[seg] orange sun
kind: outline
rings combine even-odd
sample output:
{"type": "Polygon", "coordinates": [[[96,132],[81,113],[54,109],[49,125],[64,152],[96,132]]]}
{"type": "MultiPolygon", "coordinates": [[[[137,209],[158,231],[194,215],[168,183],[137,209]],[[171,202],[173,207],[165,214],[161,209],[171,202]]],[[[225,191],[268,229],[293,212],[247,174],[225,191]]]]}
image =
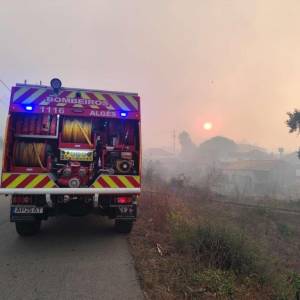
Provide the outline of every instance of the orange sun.
{"type": "Polygon", "coordinates": [[[210,122],[205,122],[203,125],[203,129],[209,131],[213,128],[213,124],[210,122]]]}

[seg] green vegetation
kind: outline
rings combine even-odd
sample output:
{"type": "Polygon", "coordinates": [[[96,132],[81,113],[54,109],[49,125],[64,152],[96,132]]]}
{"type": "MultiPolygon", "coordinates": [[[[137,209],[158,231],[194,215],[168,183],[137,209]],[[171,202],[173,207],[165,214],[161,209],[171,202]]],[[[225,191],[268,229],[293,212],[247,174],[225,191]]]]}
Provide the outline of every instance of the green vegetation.
{"type": "Polygon", "coordinates": [[[258,264],[260,260],[259,248],[255,246],[255,244],[246,239],[246,237],[244,233],[235,228],[225,227],[220,226],[210,223],[198,225],[193,231],[190,228],[188,236],[186,233],[186,228],[184,233],[185,241],[182,238],[183,234],[178,232],[175,233],[175,241],[181,243],[186,248],[191,248],[194,259],[199,263],[205,263],[206,266],[220,269],[232,271],[236,274],[250,274],[254,272],[258,273],[262,271],[258,264]]]}
{"type": "Polygon", "coordinates": [[[235,286],[236,276],[231,272],[224,271],[217,269],[205,269],[198,272],[193,275],[193,280],[197,283],[201,285],[206,290],[217,295],[231,298],[234,296],[236,287],[235,286]]]}
{"type": "Polygon", "coordinates": [[[295,231],[293,227],[287,224],[283,223],[277,223],[277,227],[279,232],[283,238],[289,239],[291,238],[295,235],[295,231]]]}

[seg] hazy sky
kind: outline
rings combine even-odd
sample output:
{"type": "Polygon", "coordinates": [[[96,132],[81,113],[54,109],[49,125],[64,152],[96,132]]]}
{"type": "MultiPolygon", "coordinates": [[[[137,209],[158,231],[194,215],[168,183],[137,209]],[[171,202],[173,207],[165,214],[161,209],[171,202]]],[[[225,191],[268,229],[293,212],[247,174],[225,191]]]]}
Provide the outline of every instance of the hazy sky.
{"type": "MultiPolygon", "coordinates": [[[[300,138],[289,133],[285,124],[286,112],[300,106],[300,0],[294,0],[143,0],[0,0],[0,78],[10,85],[27,79],[29,83],[38,83],[40,79],[46,84],[53,76],[58,76],[66,86],[132,91],[139,92],[142,98],[143,146],[171,146],[171,132],[186,129],[196,143],[213,135],[225,135],[237,141],[245,141],[273,149],[282,146],[289,150],[298,148],[300,138]],[[208,132],[202,128],[205,121],[213,122],[214,129],[208,132]]],[[[0,114],[3,124],[5,116],[4,103],[8,103],[8,93],[2,85],[0,91],[0,114]]]]}

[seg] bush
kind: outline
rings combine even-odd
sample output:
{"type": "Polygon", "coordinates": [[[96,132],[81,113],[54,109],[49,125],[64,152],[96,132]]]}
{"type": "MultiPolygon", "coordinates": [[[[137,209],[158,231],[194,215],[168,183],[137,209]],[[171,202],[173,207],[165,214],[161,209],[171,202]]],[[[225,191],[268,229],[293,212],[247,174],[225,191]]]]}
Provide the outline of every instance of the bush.
{"type": "Polygon", "coordinates": [[[235,228],[229,227],[222,227],[215,224],[202,224],[195,227],[186,223],[184,223],[180,226],[178,222],[173,224],[173,236],[178,247],[184,249],[189,249],[193,252],[194,260],[200,264],[204,262],[208,267],[232,271],[236,274],[243,274],[247,275],[251,273],[264,274],[266,260],[262,261],[262,256],[255,244],[247,239],[243,232],[235,228]]]}
{"type": "Polygon", "coordinates": [[[217,296],[223,296],[231,298],[234,294],[235,290],[235,275],[231,272],[224,271],[216,269],[209,269],[199,272],[195,273],[193,277],[194,281],[200,284],[205,290],[210,292],[212,293],[216,293],[217,296]]]}
{"type": "Polygon", "coordinates": [[[300,295],[299,293],[300,289],[300,278],[298,274],[296,273],[293,273],[289,274],[278,274],[274,277],[272,281],[273,293],[273,298],[277,300],[294,300],[292,299],[298,300],[300,295]]]}
{"type": "Polygon", "coordinates": [[[210,267],[219,268],[223,270],[231,270],[237,274],[244,274],[248,275],[252,272],[257,272],[257,263],[259,259],[258,254],[258,249],[254,245],[254,244],[247,240],[242,232],[236,229],[216,226],[218,225],[207,224],[198,227],[196,231],[195,239],[192,244],[196,255],[202,260],[207,261],[210,267]]]}
{"type": "Polygon", "coordinates": [[[279,232],[282,237],[288,239],[293,237],[295,233],[294,227],[293,229],[290,225],[283,223],[278,223],[277,226],[277,228],[279,232]]]}
{"type": "Polygon", "coordinates": [[[270,215],[270,210],[267,208],[262,206],[258,206],[253,209],[253,213],[256,214],[261,217],[269,217],[270,215]]]}
{"type": "Polygon", "coordinates": [[[187,221],[185,217],[181,214],[177,212],[171,212],[169,215],[169,222],[173,238],[175,242],[176,247],[181,250],[187,250],[187,247],[190,247],[190,241],[193,239],[194,233],[193,227],[187,221]]]}

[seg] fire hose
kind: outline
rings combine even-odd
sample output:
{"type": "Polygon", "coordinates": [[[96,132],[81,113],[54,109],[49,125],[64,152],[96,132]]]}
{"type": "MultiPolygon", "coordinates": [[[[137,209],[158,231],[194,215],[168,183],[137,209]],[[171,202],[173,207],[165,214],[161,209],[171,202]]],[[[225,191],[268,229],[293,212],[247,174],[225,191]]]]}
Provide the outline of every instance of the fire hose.
{"type": "Polygon", "coordinates": [[[85,143],[87,142],[90,146],[92,145],[91,138],[92,129],[92,125],[90,121],[85,121],[77,119],[65,119],[64,122],[62,132],[62,138],[64,142],[79,143],[85,143]]]}
{"type": "Polygon", "coordinates": [[[46,154],[46,143],[36,143],[20,142],[16,142],[15,145],[13,155],[13,161],[15,166],[32,167],[40,167],[44,169],[45,169],[43,162],[45,162],[46,154]]]}

